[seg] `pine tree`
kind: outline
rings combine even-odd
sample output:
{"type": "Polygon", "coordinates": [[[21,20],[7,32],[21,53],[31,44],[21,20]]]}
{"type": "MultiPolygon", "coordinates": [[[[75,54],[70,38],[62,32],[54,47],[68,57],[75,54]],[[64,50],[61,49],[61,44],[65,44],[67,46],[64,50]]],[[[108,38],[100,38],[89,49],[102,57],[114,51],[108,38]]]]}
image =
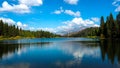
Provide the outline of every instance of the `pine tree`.
{"type": "Polygon", "coordinates": [[[115,27],[114,20],[112,13],[110,15],[110,24],[109,22],[110,26],[110,34],[111,34],[110,38],[113,38],[114,36],[115,27]]]}
{"type": "Polygon", "coordinates": [[[0,36],[4,35],[3,34],[3,22],[4,21],[0,20],[0,36]]]}
{"type": "Polygon", "coordinates": [[[120,11],[119,13],[116,17],[116,24],[117,22],[116,26],[117,24],[117,30],[118,28],[117,35],[119,39],[120,37],[120,11]]]}
{"type": "Polygon", "coordinates": [[[104,17],[102,15],[100,22],[101,22],[100,25],[100,34],[101,32],[100,36],[103,40],[105,38],[104,33],[104,17]]]}

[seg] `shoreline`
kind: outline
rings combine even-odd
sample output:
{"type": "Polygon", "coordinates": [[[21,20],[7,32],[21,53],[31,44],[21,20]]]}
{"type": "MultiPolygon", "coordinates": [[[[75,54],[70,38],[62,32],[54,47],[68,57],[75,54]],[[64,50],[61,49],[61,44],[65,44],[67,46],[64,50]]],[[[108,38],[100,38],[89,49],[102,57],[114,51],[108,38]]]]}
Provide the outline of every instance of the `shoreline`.
{"type": "Polygon", "coordinates": [[[6,37],[0,36],[0,41],[3,40],[14,40],[27,38],[29,39],[30,38],[36,38],[34,37],[23,37],[19,36],[13,37],[6,37]]]}
{"type": "MultiPolygon", "coordinates": [[[[23,37],[19,36],[13,37],[6,37],[0,36],[0,41],[5,40],[11,40],[24,39],[29,39],[38,38],[36,37],[23,37]]],[[[59,37],[50,37],[53,38],[61,38],[59,37]]],[[[47,38],[45,37],[40,37],[43,38],[47,38]]]]}

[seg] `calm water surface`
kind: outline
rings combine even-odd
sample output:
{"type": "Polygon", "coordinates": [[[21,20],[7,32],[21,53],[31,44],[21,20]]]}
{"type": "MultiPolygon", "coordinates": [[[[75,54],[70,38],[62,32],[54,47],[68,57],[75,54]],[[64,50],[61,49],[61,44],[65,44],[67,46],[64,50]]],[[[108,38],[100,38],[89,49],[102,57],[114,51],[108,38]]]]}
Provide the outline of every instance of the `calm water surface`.
{"type": "Polygon", "coordinates": [[[0,41],[0,68],[120,68],[120,41],[118,40],[104,40],[100,41],[96,39],[80,38],[41,38],[42,39],[38,38],[34,39],[30,39],[12,40],[8,40],[0,41]]]}

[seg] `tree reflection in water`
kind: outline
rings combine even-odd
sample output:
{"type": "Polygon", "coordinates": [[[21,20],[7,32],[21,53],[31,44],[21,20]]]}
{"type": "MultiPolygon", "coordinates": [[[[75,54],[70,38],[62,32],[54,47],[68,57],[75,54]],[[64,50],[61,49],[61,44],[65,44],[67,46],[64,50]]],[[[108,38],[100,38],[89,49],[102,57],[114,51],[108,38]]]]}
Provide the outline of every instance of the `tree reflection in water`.
{"type": "Polygon", "coordinates": [[[34,45],[34,46],[38,46],[42,48],[43,47],[48,45],[46,44],[50,44],[50,42],[44,42],[42,43],[21,43],[23,44],[19,43],[17,43],[13,44],[15,43],[8,44],[4,43],[0,43],[0,57],[1,61],[2,59],[11,57],[15,52],[17,52],[22,51],[20,50],[26,47],[30,47],[34,45]]]}
{"type": "Polygon", "coordinates": [[[101,40],[100,43],[101,52],[102,60],[105,61],[107,57],[111,62],[113,64],[117,62],[119,62],[120,65],[120,40],[101,40]]]}

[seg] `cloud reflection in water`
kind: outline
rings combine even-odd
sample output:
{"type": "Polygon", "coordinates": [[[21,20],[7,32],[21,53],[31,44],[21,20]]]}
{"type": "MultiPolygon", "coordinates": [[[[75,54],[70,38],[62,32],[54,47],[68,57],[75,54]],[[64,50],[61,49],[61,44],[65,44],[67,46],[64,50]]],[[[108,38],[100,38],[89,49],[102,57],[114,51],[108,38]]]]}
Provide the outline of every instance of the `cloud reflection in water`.
{"type": "Polygon", "coordinates": [[[98,45],[100,44],[93,43],[83,44],[85,43],[81,43],[77,42],[79,43],[75,42],[66,42],[58,45],[60,46],[59,49],[61,50],[65,53],[73,56],[74,58],[71,60],[64,63],[60,62],[62,61],[57,61],[56,64],[58,66],[64,66],[68,67],[75,66],[79,66],[84,56],[85,58],[85,56],[89,57],[87,56],[91,57],[96,58],[100,57],[100,50],[98,45]]]}

